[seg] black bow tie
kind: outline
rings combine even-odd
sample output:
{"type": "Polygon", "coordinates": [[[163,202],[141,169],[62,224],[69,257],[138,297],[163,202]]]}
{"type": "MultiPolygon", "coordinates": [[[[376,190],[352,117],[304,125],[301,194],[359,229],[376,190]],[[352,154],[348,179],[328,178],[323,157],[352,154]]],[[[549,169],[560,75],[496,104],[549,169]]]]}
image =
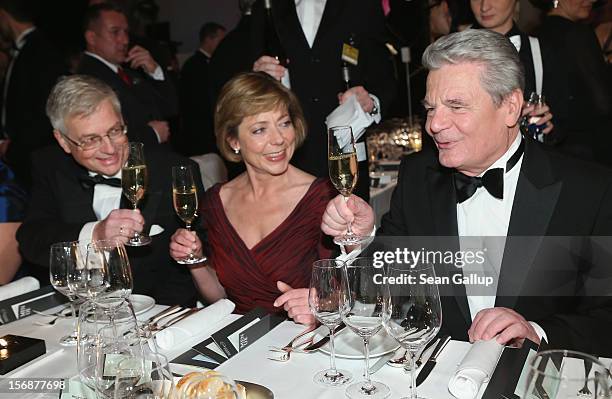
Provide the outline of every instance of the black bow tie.
{"type": "Polygon", "coordinates": [[[88,175],[79,178],[81,185],[84,189],[89,189],[93,187],[98,184],[103,184],[108,185],[114,187],[121,187],[121,179],[117,178],[106,178],[101,175],[97,174],[93,176],[88,175]]]}
{"type": "MultiPolygon", "coordinates": [[[[476,192],[479,187],[484,187],[494,198],[503,199],[504,179],[504,168],[494,168],[487,171],[482,177],[468,176],[460,172],[455,171],[453,176],[456,193],[456,199],[457,203],[461,203],[467,200],[476,192]]],[[[524,150],[524,140],[523,138],[517,150],[507,162],[506,167],[506,172],[510,171],[519,160],[524,150]]]]}

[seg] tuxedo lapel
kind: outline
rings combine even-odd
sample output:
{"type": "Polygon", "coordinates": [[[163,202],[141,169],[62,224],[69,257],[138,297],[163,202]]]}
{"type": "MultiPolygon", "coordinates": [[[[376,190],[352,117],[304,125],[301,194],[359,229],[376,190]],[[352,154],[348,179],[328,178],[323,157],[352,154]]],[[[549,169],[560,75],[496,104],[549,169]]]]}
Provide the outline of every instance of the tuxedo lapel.
{"type": "MultiPolygon", "coordinates": [[[[432,222],[434,226],[434,231],[437,236],[457,237],[458,233],[456,203],[456,197],[452,175],[452,170],[440,166],[427,168],[426,177],[429,198],[432,208],[432,222]]],[[[471,324],[471,315],[467,301],[465,287],[462,285],[453,284],[452,298],[444,298],[447,300],[455,300],[468,326],[471,324]]],[[[452,265],[443,265],[441,271],[449,277],[459,271],[452,265]]],[[[454,251],[460,250],[458,238],[453,248],[448,249],[454,251]]]]}
{"type": "Polygon", "coordinates": [[[273,9],[274,20],[278,34],[286,52],[291,52],[290,49],[296,46],[301,47],[307,50],[311,50],[302,29],[293,0],[279,0],[274,3],[273,9]]]}
{"type": "Polygon", "coordinates": [[[556,207],[563,183],[554,177],[552,168],[545,153],[534,143],[527,138],[524,158],[518,182],[511,215],[497,293],[496,306],[513,307],[520,293],[528,273],[538,252],[542,238],[547,232],[550,221],[556,207]],[[527,242],[525,236],[530,236],[527,242]]]}
{"type": "MultiPolygon", "coordinates": [[[[61,206],[65,207],[66,216],[70,221],[74,221],[78,223],[84,220],[93,221],[97,220],[93,207],[93,199],[94,187],[84,188],[79,184],[79,177],[87,177],[87,172],[82,168],[75,165],[69,165],[69,171],[58,169],[56,172],[56,179],[58,192],[63,193],[70,193],[70,195],[66,196],[64,204],[61,206]]],[[[69,162],[74,162],[71,158],[69,162]]]]}
{"type": "Polygon", "coordinates": [[[322,18],[316,34],[315,39],[313,43],[313,49],[319,41],[323,39],[327,31],[329,31],[334,25],[338,24],[339,18],[345,6],[347,6],[347,0],[327,0],[322,18]]]}

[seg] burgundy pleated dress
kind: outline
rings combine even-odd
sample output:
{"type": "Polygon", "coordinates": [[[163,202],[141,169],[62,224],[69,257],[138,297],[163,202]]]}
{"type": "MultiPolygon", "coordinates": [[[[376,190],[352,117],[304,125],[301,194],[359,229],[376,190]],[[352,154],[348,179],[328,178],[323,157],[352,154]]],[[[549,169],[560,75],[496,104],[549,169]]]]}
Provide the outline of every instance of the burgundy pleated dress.
{"type": "Polygon", "coordinates": [[[228,298],[236,303],[236,313],[245,313],[256,307],[262,307],[272,313],[284,310],[272,306],[275,299],[282,294],[277,289],[276,282],[280,280],[295,288],[308,288],[314,260],[332,257],[334,247],[331,239],[323,234],[320,227],[323,214],[328,203],[337,193],[327,178],[317,178],[287,218],[275,229],[252,248],[248,248],[231,224],[225,213],[219,193],[221,188],[220,184],[215,185],[206,192],[200,210],[203,217],[203,225],[207,233],[208,244],[206,250],[210,265],[215,269],[221,285],[225,288],[228,298]]]}

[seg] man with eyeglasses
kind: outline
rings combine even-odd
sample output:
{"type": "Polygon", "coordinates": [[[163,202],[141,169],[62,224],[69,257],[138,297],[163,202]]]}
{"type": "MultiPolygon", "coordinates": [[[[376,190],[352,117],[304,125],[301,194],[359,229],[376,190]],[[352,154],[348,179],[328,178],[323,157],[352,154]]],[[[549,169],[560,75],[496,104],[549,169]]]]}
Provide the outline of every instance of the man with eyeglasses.
{"type": "Polygon", "coordinates": [[[173,208],[171,190],[172,184],[171,167],[175,165],[194,165],[192,169],[199,193],[204,193],[199,170],[193,162],[157,145],[144,147],[148,173],[148,188],[139,210],[133,211],[122,195],[121,184],[121,170],[126,158],[128,138],[126,134],[128,129],[123,122],[119,100],[111,88],[97,79],[82,75],[74,75],[60,80],[52,90],[47,103],[47,113],[54,129],[54,136],[59,146],[48,147],[34,154],[33,163],[33,183],[31,204],[23,224],[17,233],[20,249],[27,260],[43,267],[48,266],[48,253],[50,244],[61,241],[86,240],[114,240],[125,242],[137,232],[147,231],[153,240],[148,247],[127,248],[134,279],[134,293],[150,295],[160,304],[178,304],[191,306],[195,304],[196,292],[188,269],[175,263],[169,256],[168,250],[170,235],[181,226],[173,208]]]}

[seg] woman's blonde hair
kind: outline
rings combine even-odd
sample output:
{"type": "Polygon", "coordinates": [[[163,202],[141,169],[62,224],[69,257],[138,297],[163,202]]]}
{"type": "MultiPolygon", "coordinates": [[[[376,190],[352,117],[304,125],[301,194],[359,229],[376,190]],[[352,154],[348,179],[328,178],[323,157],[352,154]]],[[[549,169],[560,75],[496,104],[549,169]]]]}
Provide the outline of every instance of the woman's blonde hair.
{"type": "Polygon", "coordinates": [[[299,101],[295,95],[278,81],[263,72],[249,72],[239,74],[225,84],[222,89],[216,105],[215,116],[215,132],[217,145],[223,157],[232,162],[240,162],[242,157],[234,152],[228,141],[229,138],[237,139],[239,126],[246,117],[279,109],[286,109],[293,124],[296,136],[295,143],[297,149],[303,142],[306,135],[306,124],[299,101]]]}

